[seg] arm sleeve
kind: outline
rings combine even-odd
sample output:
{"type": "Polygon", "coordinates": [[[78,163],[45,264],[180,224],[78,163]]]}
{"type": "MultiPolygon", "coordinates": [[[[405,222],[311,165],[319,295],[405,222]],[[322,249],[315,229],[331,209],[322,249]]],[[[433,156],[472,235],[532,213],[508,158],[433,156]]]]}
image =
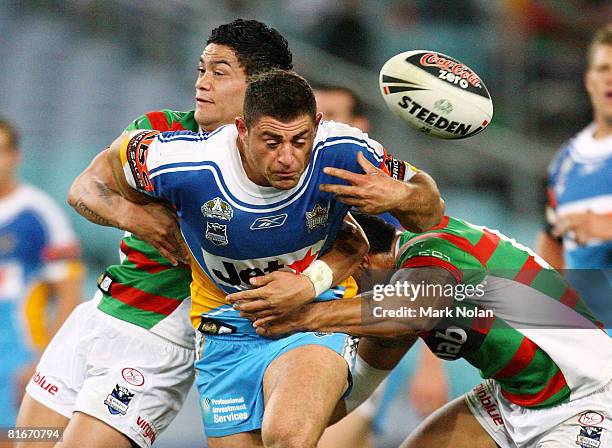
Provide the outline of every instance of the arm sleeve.
{"type": "Polygon", "coordinates": [[[161,192],[157,191],[150,177],[150,171],[160,166],[163,162],[163,158],[160,152],[161,150],[158,140],[159,131],[135,131],[126,135],[122,143],[120,151],[121,162],[126,181],[130,187],[140,192],[153,197],[160,197],[161,192]]]}
{"type": "Polygon", "coordinates": [[[448,241],[443,239],[444,235],[437,235],[421,234],[415,237],[413,233],[411,236],[402,236],[399,243],[398,253],[396,259],[396,265],[397,269],[406,268],[426,267],[435,266],[440,267],[450,272],[458,283],[464,283],[479,273],[483,271],[482,266],[477,259],[462,249],[448,241]]]}

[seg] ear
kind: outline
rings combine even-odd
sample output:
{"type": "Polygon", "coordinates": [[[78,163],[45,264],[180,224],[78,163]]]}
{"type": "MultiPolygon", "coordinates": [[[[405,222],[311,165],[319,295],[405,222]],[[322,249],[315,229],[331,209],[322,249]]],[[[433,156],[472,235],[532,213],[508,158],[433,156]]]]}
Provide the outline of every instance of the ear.
{"type": "Polygon", "coordinates": [[[362,260],[360,264],[360,268],[364,270],[369,269],[371,262],[370,255],[368,254],[366,254],[362,260]]]}
{"type": "Polygon", "coordinates": [[[245,121],[243,117],[236,117],[235,122],[236,127],[238,131],[238,137],[244,146],[245,145],[246,145],[248,141],[248,129],[245,121]]]}
{"type": "Polygon", "coordinates": [[[321,112],[318,112],[315,117],[315,127],[318,127],[322,119],[323,115],[321,112]]]}
{"type": "Polygon", "coordinates": [[[589,69],[587,69],[584,75],[584,84],[586,89],[589,94],[591,93],[592,82],[589,69]]]}

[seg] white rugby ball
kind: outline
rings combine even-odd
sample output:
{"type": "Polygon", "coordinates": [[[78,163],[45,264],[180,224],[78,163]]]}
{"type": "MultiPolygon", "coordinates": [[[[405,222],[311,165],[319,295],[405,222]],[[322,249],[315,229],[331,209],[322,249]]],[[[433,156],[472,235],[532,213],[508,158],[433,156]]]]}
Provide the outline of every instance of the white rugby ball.
{"type": "Polygon", "coordinates": [[[460,61],[438,52],[427,50],[415,50],[398,54],[387,61],[380,71],[379,83],[382,95],[391,111],[411,126],[427,134],[443,139],[458,139],[470,137],[484,130],[491,121],[493,113],[493,105],[489,92],[480,77],[472,70],[460,61]]]}

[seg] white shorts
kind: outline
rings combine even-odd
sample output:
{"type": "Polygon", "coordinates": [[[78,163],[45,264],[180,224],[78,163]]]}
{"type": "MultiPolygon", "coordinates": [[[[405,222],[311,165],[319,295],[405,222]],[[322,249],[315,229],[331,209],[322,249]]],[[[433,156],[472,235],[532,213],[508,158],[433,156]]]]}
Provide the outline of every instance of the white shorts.
{"type": "Polygon", "coordinates": [[[175,344],[140,327],[117,319],[97,309],[98,300],[94,299],[77,306],[47,347],[26,390],[29,395],[50,409],[69,418],[77,411],[90,415],[106,423],[124,434],[141,447],[149,448],[155,439],[172,421],[182,406],[194,378],[194,351],[175,344]]]}
{"type": "Polygon", "coordinates": [[[531,409],[514,405],[501,395],[501,390],[498,384],[491,380],[487,380],[465,395],[465,402],[472,413],[487,432],[501,448],[612,448],[612,382],[588,396],[549,408],[541,409],[531,409]]]}

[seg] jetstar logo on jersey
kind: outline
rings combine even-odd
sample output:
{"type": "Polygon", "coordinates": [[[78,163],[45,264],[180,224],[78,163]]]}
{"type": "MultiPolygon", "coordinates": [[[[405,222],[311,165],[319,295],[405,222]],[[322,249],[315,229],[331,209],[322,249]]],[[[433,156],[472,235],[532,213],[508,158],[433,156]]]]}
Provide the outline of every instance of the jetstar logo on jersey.
{"type": "Polygon", "coordinates": [[[154,188],[150,181],[149,174],[146,162],[149,147],[159,133],[158,131],[146,131],[135,135],[128,143],[126,155],[128,164],[137,187],[142,190],[152,192],[154,188]]]}
{"type": "Polygon", "coordinates": [[[150,440],[151,444],[155,441],[157,433],[154,427],[146,420],[138,415],[136,423],[144,437],[150,440]]]}
{"type": "Polygon", "coordinates": [[[219,197],[215,197],[214,199],[208,201],[201,206],[201,211],[205,218],[214,218],[229,221],[233,218],[233,210],[231,206],[225,201],[219,197]]]}
{"type": "Polygon", "coordinates": [[[328,203],[324,206],[318,203],[314,207],[312,211],[306,213],[306,225],[309,231],[309,232],[313,230],[318,227],[325,227],[328,221],[329,214],[330,204],[328,203]]]}
{"type": "Polygon", "coordinates": [[[252,287],[249,282],[251,278],[264,275],[286,267],[298,266],[304,269],[314,260],[326,241],[323,239],[311,245],[294,252],[282,254],[275,256],[258,259],[240,260],[222,257],[211,254],[202,250],[204,260],[209,272],[213,275],[213,279],[223,285],[243,289],[252,287]],[[310,260],[307,265],[305,260],[310,260]]]}
{"type": "Polygon", "coordinates": [[[117,383],[112,392],[105,398],[104,404],[107,405],[109,411],[112,415],[116,415],[120,414],[125,415],[129,406],[130,401],[134,397],[134,393],[130,392],[127,388],[120,386],[117,383]]]}
{"type": "Polygon", "coordinates": [[[43,375],[42,375],[37,371],[32,378],[32,382],[49,394],[53,396],[57,396],[59,392],[59,386],[55,385],[43,375]]]}

